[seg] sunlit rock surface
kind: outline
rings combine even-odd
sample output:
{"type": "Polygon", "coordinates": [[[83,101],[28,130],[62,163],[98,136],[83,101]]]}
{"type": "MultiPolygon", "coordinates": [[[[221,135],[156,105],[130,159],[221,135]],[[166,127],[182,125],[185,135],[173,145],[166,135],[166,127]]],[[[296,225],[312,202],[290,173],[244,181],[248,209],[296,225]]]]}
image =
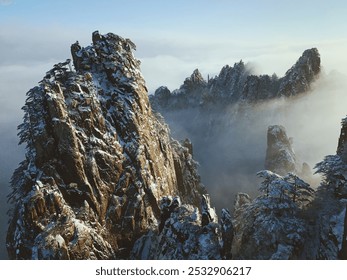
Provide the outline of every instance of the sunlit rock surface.
{"type": "Polygon", "coordinates": [[[72,60],[56,64],[45,76],[41,82],[27,93],[27,99],[23,109],[25,113],[23,124],[19,126],[21,142],[27,145],[26,158],[13,175],[11,200],[13,205],[7,240],[8,253],[11,259],[104,259],[127,258],[135,241],[150,231],[157,231],[160,223],[161,213],[159,202],[163,196],[178,196],[189,209],[200,206],[201,196],[205,192],[196,170],[196,165],[188,149],[170,137],[167,125],[152,113],[144,80],[140,71],[140,62],[133,56],[134,42],[111,33],[104,35],[94,32],[92,46],[83,47],[77,42],[71,46],[72,60]]]}

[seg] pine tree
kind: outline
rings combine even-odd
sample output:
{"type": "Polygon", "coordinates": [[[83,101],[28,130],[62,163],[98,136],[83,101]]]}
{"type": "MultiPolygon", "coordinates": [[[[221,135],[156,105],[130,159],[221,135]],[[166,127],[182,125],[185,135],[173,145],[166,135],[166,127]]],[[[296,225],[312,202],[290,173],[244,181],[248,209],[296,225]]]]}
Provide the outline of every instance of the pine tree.
{"type": "Polygon", "coordinates": [[[314,191],[310,186],[310,185],[301,179],[296,175],[293,173],[288,173],[284,178],[285,181],[290,184],[289,192],[289,196],[291,196],[293,203],[294,203],[300,208],[308,203],[312,200],[312,198],[314,191]]]}
{"type": "MultiPolygon", "coordinates": [[[[303,244],[306,230],[305,224],[300,215],[303,205],[312,198],[313,191],[307,183],[294,174],[290,173],[285,176],[281,176],[268,170],[264,170],[257,173],[263,180],[259,188],[261,194],[250,204],[243,210],[241,217],[245,226],[240,230],[243,232],[243,239],[244,247],[240,251],[244,250],[252,252],[252,254],[256,254],[256,258],[288,258],[298,253],[303,244]]],[[[255,256],[244,256],[253,258],[255,256]]]]}
{"type": "Polygon", "coordinates": [[[11,202],[15,202],[21,197],[23,197],[23,193],[30,190],[35,183],[36,177],[33,176],[36,174],[36,167],[35,158],[36,152],[35,139],[40,136],[45,137],[45,128],[44,121],[47,115],[44,104],[44,86],[42,83],[41,85],[33,88],[27,92],[27,98],[25,104],[22,108],[24,112],[23,122],[18,127],[19,145],[26,143],[26,151],[25,160],[20,163],[18,168],[17,168],[12,176],[11,181],[12,191],[7,198],[11,202]]]}
{"type": "Polygon", "coordinates": [[[315,165],[316,173],[322,173],[324,181],[322,185],[333,189],[335,195],[337,196],[346,183],[346,179],[345,174],[347,174],[347,167],[345,163],[344,163],[339,155],[329,155],[324,158],[325,159],[321,162],[315,165]]]}

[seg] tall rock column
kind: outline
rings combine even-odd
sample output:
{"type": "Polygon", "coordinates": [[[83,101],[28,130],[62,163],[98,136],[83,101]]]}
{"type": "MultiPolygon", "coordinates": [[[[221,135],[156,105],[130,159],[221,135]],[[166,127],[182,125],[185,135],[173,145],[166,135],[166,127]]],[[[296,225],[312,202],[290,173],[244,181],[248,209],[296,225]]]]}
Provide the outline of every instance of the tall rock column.
{"type": "Polygon", "coordinates": [[[13,175],[11,199],[13,206],[7,239],[8,252],[11,259],[104,259],[127,258],[135,241],[150,230],[157,230],[160,223],[160,210],[158,201],[164,196],[180,196],[183,203],[199,206],[201,195],[204,191],[197,173],[196,164],[188,150],[170,137],[168,127],[153,114],[149,103],[147,90],[140,69],[140,62],[133,56],[134,42],[111,33],[102,35],[95,31],[92,46],[82,47],[77,41],[71,48],[74,70],[69,60],[54,65],[39,84],[28,92],[24,112],[24,120],[19,133],[22,142],[27,144],[26,158],[13,175]]]}
{"type": "Polygon", "coordinates": [[[265,169],[272,171],[278,174],[283,175],[289,172],[294,172],[296,169],[296,160],[294,152],[290,140],[287,136],[286,131],[284,127],[279,125],[268,126],[267,137],[267,147],[265,165],[265,169]]]}

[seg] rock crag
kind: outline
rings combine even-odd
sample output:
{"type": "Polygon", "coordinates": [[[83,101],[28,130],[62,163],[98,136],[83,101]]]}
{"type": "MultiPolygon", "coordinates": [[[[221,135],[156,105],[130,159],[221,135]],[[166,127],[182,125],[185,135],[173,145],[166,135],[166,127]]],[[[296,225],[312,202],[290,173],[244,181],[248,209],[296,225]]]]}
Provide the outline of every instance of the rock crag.
{"type": "MultiPolygon", "coordinates": [[[[140,71],[140,62],[132,55],[136,45],[129,40],[111,33],[104,35],[94,32],[91,46],[83,47],[77,42],[71,46],[72,60],[54,65],[39,84],[28,92],[24,110],[24,122],[19,126],[21,143],[26,143],[26,157],[14,174],[12,180],[13,191],[10,198],[13,206],[7,239],[7,248],[11,259],[107,259],[128,258],[136,240],[149,232],[158,232],[161,221],[161,199],[168,196],[179,197],[182,204],[190,211],[200,207],[201,195],[205,193],[196,169],[196,164],[188,149],[170,137],[167,125],[152,112],[145,83],[140,71]]],[[[182,210],[177,217],[186,213],[182,210]]]]}
{"type": "Polygon", "coordinates": [[[272,171],[278,174],[283,175],[290,172],[296,172],[296,157],[292,145],[291,140],[287,137],[286,131],[284,127],[279,125],[268,126],[267,137],[267,149],[265,163],[265,169],[272,171]]]}
{"type": "Polygon", "coordinates": [[[285,76],[278,78],[276,74],[255,76],[242,60],[232,66],[227,65],[223,67],[218,75],[212,78],[208,78],[208,81],[204,80],[198,69],[194,70],[191,76],[184,81],[180,88],[171,92],[164,86],[157,89],[150,100],[154,109],[164,114],[164,116],[166,111],[174,111],[189,108],[200,107],[204,108],[218,105],[227,106],[240,102],[253,103],[281,97],[290,97],[299,95],[308,91],[311,89],[311,84],[318,78],[321,68],[320,54],[316,48],[304,50],[302,55],[294,65],[286,72],[285,76]]]}

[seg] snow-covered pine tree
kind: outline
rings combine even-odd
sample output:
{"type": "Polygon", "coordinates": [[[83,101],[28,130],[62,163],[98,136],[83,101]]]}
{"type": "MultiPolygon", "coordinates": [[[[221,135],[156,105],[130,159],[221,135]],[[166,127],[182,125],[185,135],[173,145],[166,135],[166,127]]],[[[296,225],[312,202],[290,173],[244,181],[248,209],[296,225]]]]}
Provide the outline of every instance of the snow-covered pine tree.
{"type": "Polygon", "coordinates": [[[19,145],[25,143],[26,143],[26,151],[25,160],[23,160],[15,171],[11,179],[12,191],[9,196],[9,201],[13,202],[18,200],[17,199],[23,196],[22,194],[30,190],[35,183],[36,178],[31,174],[36,174],[36,164],[35,160],[36,152],[38,148],[34,140],[38,137],[45,137],[45,126],[42,121],[47,114],[45,111],[44,96],[44,86],[41,82],[41,85],[33,88],[27,92],[27,97],[26,102],[22,109],[24,112],[23,122],[18,127],[19,145]]]}
{"type": "Polygon", "coordinates": [[[335,196],[338,196],[341,190],[344,186],[346,182],[346,177],[343,175],[347,174],[347,167],[345,163],[344,163],[339,155],[329,155],[324,158],[324,160],[315,165],[316,172],[314,173],[319,173],[323,175],[323,184],[320,185],[328,188],[333,189],[335,196]]]}
{"type": "Polygon", "coordinates": [[[282,179],[283,178],[279,175],[271,171],[267,170],[261,170],[263,171],[259,171],[257,174],[258,177],[264,178],[259,188],[259,191],[266,194],[266,196],[268,196],[270,191],[271,183],[275,181],[276,180],[282,179]]]}
{"type": "Polygon", "coordinates": [[[313,197],[314,191],[310,186],[310,185],[293,173],[289,172],[284,178],[285,181],[290,184],[289,192],[289,196],[291,196],[293,203],[296,203],[297,207],[301,208],[311,202],[313,197]]]}
{"type": "Polygon", "coordinates": [[[270,213],[280,217],[288,211],[294,212],[296,209],[296,204],[292,200],[290,194],[292,190],[293,186],[288,182],[281,176],[268,170],[264,170],[257,173],[258,176],[264,178],[264,180],[261,184],[259,191],[263,193],[257,197],[254,201],[266,212],[272,212],[270,213]]]}
{"type": "Polygon", "coordinates": [[[258,176],[264,179],[259,188],[261,194],[250,204],[244,209],[241,218],[244,222],[245,227],[241,229],[243,233],[239,254],[244,258],[271,259],[282,259],[297,258],[299,255],[304,243],[306,228],[304,221],[300,216],[302,201],[309,200],[312,195],[309,185],[294,174],[289,174],[283,177],[266,169],[257,173],[258,176]],[[305,198],[300,198],[301,194],[305,198]]]}

